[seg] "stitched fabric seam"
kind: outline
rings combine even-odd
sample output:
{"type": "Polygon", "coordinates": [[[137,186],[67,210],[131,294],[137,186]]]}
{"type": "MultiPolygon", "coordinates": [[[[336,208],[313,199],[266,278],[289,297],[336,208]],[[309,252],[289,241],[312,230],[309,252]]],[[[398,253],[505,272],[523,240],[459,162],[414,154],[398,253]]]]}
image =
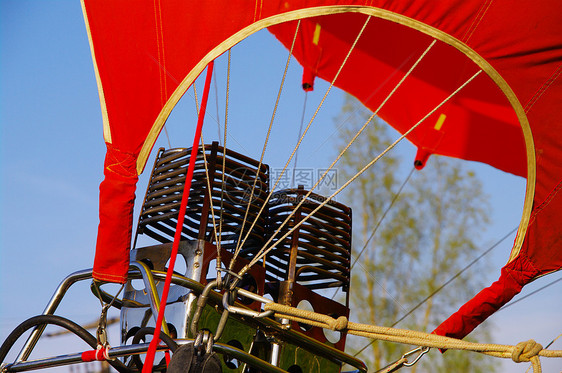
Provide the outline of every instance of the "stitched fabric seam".
{"type": "Polygon", "coordinates": [[[534,221],[539,213],[552,201],[557,194],[562,188],[562,181],[556,185],[556,186],[549,194],[545,200],[534,209],[529,221],[529,225],[531,225],[534,221]]]}
{"type": "Polygon", "coordinates": [[[533,97],[529,100],[524,109],[525,113],[528,113],[532,107],[540,98],[553,83],[555,82],[562,72],[562,63],[554,72],[537,91],[533,97]]]}
{"type": "Polygon", "coordinates": [[[486,1],[479,10],[476,17],[467,31],[462,41],[466,44],[468,44],[468,40],[470,39],[477,28],[486,14],[491,5],[493,1],[494,0],[489,0],[486,4],[486,1]]]}

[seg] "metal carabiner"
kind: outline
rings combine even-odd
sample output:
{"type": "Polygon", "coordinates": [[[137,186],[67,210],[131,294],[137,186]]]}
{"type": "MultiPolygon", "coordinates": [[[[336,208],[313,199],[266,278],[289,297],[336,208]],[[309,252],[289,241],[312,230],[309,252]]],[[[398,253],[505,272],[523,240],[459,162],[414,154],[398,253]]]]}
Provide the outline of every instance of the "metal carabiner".
{"type": "Polygon", "coordinates": [[[100,287],[103,283],[94,280],[91,286],[92,290],[95,290],[96,295],[100,301],[102,308],[96,332],[96,336],[97,340],[98,348],[103,348],[107,350],[110,347],[107,335],[107,312],[114,302],[123,303],[116,299],[124,288],[125,284],[122,285],[116,295],[112,297],[109,303],[105,304],[104,303],[102,294],[105,294],[100,287]]]}
{"type": "Polygon", "coordinates": [[[101,346],[105,348],[109,343],[108,344],[107,331],[107,312],[110,307],[109,303],[108,305],[103,306],[102,309],[96,333],[97,340],[98,346],[101,346]]]}
{"type": "Polygon", "coordinates": [[[217,286],[218,282],[217,280],[213,280],[206,285],[203,291],[198,298],[197,303],[197,307],[192,319],[191,323],[190,328],[192,335],[198,335],[199,330],[198,325],[203,309],[207,303],[208,296],[211,290],[217,286]]]}
{"type": "Polygon", "coordinates": [[[419,354],[411,363],[409,362],[405,362],[404,361],[403,366],[410,367],[416,364],[421,358],[424,355],[430,350],[430,348],[425,346],[421,346],[408,352],[403,355],[402,356],[403,359],[407,359],[410,356],[414,354],[419,352],[419,354]]]}
{"type": "Polygon", "coordinates": [[[199,331],[195,339],[194,343],[194,347],[198,355],[200,356],[204,354],[209,354],[212,352],[213,342],[213,334],[208,330],[204,329],[199,331]]]}

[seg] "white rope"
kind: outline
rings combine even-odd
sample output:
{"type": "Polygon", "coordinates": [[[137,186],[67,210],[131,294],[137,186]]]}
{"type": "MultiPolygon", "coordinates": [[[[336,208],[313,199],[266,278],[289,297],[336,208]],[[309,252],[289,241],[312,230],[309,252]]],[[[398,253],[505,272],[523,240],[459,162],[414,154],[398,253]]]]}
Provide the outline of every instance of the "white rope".
{"type": "MultiPolygon", "coordinates": [[[[250,194],[250,196],[243,220],[240,232],[240,236],[242,238],[246,221],[251,205],[252,200],[254,195],[255,187],[259,178],[260,172],[273,124],[275,119],[278,106],[283,89],[285,80],[293,53],[293,52],[301,21],[299,20],[296,27],[291,47],[287,59],[283,75],[277,96],[272,115],[264,144],[260,158],[257,170],[250,194]]],[[[250,234],[255,224],[261,215],[264,205],[254,220],[254,221],[243,240],[238,240],[233,257],[230,264],[229,268],[231,271],[238,255],[246,240],[250,234]]]]}
{"type": "MultiPolygon", "coordinates": [[[[219,221],[220,226],[219,229],[219,234],[217,237],[217,228],[212,195],[212,191],[209,178],[208,165],[206,157],[206,152],[203,135],[201,133],[201,143],[204,162],[206,181],[210,206],[210,213],[212,217],[212,222],[213,232],[215,236],[217,254],[216,255],[216,265],[217,269],[221,267],[221,243],[220,238],[222,234],[222,213],[224,182],[224,175],[223,178],[223,184],[221,188],[221,205],[219,221]]],[[[196,114],[199,115],[199,108],[197,92],[194,82],[193,87],[196,110],[196,114]]],[[[220,284],[221,277],[218,269],[216,279],[220,284]]],[[[229,58],[228,71],[230,74],[230,49],[229,52],[229,58]]],[[[225,142],[226,140],[226,114],[225,116],[225,142]]],[[[230,76],[228,73],[227,86],[229,83],[230,76]]],[[[228,104],[228,94],[227,96],[227,106],[228,104]]],[[[224,165],[223,167],[223,176],[224,174],[224,165]]],[[[224,164],[224,158],[223,160],[223,166],[224,164]]]]}
{"type": "MultiPolygon", "coordinates": [[[[294,230],[298,228],[319,210],[333,199],[338,194],[352,182],[380,159],[406,137],[430,116],[453,97],[461,90],[480,74],[483,70],[480,70],[470,78],[427,114],[413,126],[396,140],[381,153],[371,161],[342,186],[320,204],[309,214],[297,223],[274,244],[270,247],[260,251],[260,253],[253,258],[249,265],[245,266],[240,272],[239,275],[244,275],[249,268],[260,260],[272,250],[279,243],[291,234],[294,230]]],[[[264,246],[265,247],[271,242],[271,238],[264,246]]]]}
{"type": "Polygon", "coordinates": [[[531,362],[535,373],[541,373],[539,356],[544,357],[558,358],[562,357],[562,350],[547,350],[533,340],[518,343],[514,346],[508,345],[475,343],[438,335],[423,332],[350,322],[344,315],[336,319],[329,316],[276,303],[266,303],[263,310],[273,310],[276,317],[336,331],[346,331],[351,334],[384,341],[443,349],[453,349],[477,352],[491,356],[503,358],[510,358],[515,362],[531,362]]]}
{"type": "MultiPolygon", "coordinates": [[[[382,108],[389,100],[403,83],[406,80],[435,44],[437,40],[433,40],[431,44],[426,49],[386,97],[349,142],[330,165],[323,173],[318,180],[300,201],[290,214],[285,219],[282,224],[278,227],[276,232],[271,236],[264,246],[265,247],[273,241],[277,236],[279,231],[287,224],[302,205],[328,174],[335,165],[343,156],[361,134],[382,108]]],[[[294,229],[289,232],[293,233],[294,229]]]]}
{"type": "MultiPolygon", "coordinates": [[[[308,91],[305,91],[304,96],[303,105],[300,124],[299,128],[299,132],[297,138],[297,142],[300,137],[301,137],[303,128],[306,110],[308,94],[308,91]]],[[[295,154],[293,166],[292,175],[291,187],[295,189],[295,177],[297,165],[298,157],[298,150],[295,154]]]]}
{"type": "MultiPolygon", "coordinates": [[[[215,240],[217,243],[216,247],[217,251],[217,266],[221,265],[220,264],[220,242],[220,237],[217,237],[217,229],[214,206],[213,204],[212,191],[213,191],[210,180],[205,145],[202,133],[201,136],[201,142],[205,171],[207,188],[210,206],[209,212],[212,218],[213,232],[215,236],[215,240]]],[[[215,155],[215,164],[216,162],[216,153],[215,155]]],[[[206,232],[206,226],[205,229],[206,232]]]]}
{"type": "MultiPolygon", "coordinates": [[[[347,61],[351,53],[354,49],[359,39],[363,33],[371,17],[370,15],[366,20],[343,61],[331,82],[328,88],[320,102],[315,112],[311,118],[301,137],[300,138],[283,168],[270,192],[264,202],[257,216],[260,216],[266,206],[279,182],[286,171],[296,151],[300,146],[301,143],[308,131],[328,95],[335,83],[347,61]]],[[[255,219],[243,240],[242,244],[245,242],[258,219],[255,219]]],[[[243,273],[263,257],[265,255],[261,255],[259,260],[252,260],[251,264],[243,269],[243,273]]],[[[263,252],[263,247],[259,252],[263,252]]],[[[258,256],[257,254],[254,259],[258,256]]],[[[264,248],[268,245],[266,244],[264,248]]]]}
{"type": "MultiPolygon", "coordinates": [[[[204,141],[202,133],[200,140],[201,141],[202,151],[204,162],[206,181],[209,199],[210,207],[210,212],[212,219],[213,232],[215,235],[215,241],[220,242],[220,238],[221,237],[217,237],[217,233],[216,222],[212,197],[212,191],[209,178],[208,165],[206,157],[206,153],[204,141]]],[[[198,98],[195,83],[193,85],[196,110],[197,115],[199,115],[199,109],[198,98]]],[[[220,267],[221,260],[220,247],[220,243],[216,245],[217,254],[216,261],[218,267],[220,267]]],[[[221,215],[222,213],[222,197],[221,199],[221,215]]],[[[222,222],[222,217],[219,221],[222,222]]],[[[204,229],[206,230],[206,226],[204,229]]]]}
{"type": "MultiPolygon", "coordinates": [[[[227,139],[227,130],[229,102],[230,81],[231,67],[231,48],[228,51],[227,78],[226,88],[225,111],[224,136],[223,143],[224,152],[222,162],[221,189],[220,205],[219,220],[219,228],[218,237],[221,237],[221,240],[217,239],[217,251],[219,255],[221,250],[222,239],[223,217],[224,195],[225,179],[227,139]]],[[[220,255],[217,257],[216,262],[217,273],[216,278],[220,286],[222,278],[220,274],[221,262],[220,255]]]]}

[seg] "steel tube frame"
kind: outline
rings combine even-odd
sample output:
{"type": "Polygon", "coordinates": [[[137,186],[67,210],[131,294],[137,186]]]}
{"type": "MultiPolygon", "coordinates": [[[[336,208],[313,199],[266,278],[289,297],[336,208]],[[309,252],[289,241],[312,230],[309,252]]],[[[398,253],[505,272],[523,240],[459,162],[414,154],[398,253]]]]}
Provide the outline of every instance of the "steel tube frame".
{"type": "MultiPolygon", "coordinates": [[[[22,372],[37,369],[49,368],[73,364],[82,363],[82,353],[76,353],[74,354],[62,355],[57,357],[40,359],[24,362],[18,362],[13,364],[9,364],[3,367],[3,371],[8,372],[22,372]]],[[[232,346],[216,342],[213,346],[213,350],[218,353],[227,355],[240,361],[257,368],[266,373],[287,373],[286,371],[268,363],[244,351],[238,349],[232,346]]],[[[115,358],[145,353],[148,349],[150,343],[143,343],[134,345],[111,348],[108,353],[109,358],[115,358]]],[[[178,345],[193,343],[195,340],[177,340],[178,345]]],[[[159,346],[158,351],[167,350],[167,346],[159,346]]]]}
{"type": "MultiPolygon", "coordinates": [[[[59,285],[42,314],[43,315],[53,315],[69,288],[76,282],[92,278],[92,273],[93,269],[85,269],[87,270],[76,271],[65,278],[59,285]]],[[[39,325],[33,330],[16,359],[17,362],[26,361],[29,357],[32,351],[46,327],[46,325],[39,325]]]]}
{"type": "MultiPolygon", "coordinates": [[[[368,371],[363,362],[343,352],[319,342],[309,337],[291,329],[287,330],[285,326],[269,318],[251,319],[246,321],[295,343],[306,349],[339,363],[346,363],[364,372],[368,371]]],[[[34,329],[24,345],[15,363],[4,366],[2,370],[10,372],[30,370],[75,363],[83,361],[78,355],[67,355],[26,362],[37,343],[46,326],[42,325],[34,329]]],[[[72,273],[62,281],[43,312],[43,315],[53,315],[68,290],[74,283],[92,278],[92,268],[72,273]]],[[[215,343],[215,350],[220,353],[225,353],[248,364],[258,367],[266,372],[279,373],[285,371],[245,352],[223,344],[215,343]]],[[[129,279],[142,278],[146,283],[150,283],[149,289],[155,287],[154,280],[165,280],[166,273],[158,271],[147,271],[141,264],[129,272],[129,279]]],[[[182,276],[173,275],[172,282],[178,285],[186,287],[199,294],[203,292],[205,286],[200,283],[182,276]]],[[[124,346],[112,348],[109,356],[114,357],[113,353],[117,354],[124,353],[115,357],[144,352],[142,345],[124,346]]],[[[211,290],[208,298],[216,305],[222,305],[222,295],[211,290]]]]}

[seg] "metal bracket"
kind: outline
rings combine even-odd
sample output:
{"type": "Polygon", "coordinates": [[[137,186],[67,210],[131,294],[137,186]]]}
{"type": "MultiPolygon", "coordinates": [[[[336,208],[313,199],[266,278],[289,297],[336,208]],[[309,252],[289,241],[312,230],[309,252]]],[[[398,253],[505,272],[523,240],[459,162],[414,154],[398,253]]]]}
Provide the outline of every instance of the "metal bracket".
{"type": "MultiPolygon", "coordinates": [[[[195,312],[191,323],[190,330],[193,336],[199,336],[201,332],[199,329],[198,324],[204,308],[206,306],[209,294],[213,288],[217,287],[219,282],[215,280],[208,283],[199,297],[197,301],[197,307],[195,312]]],[[[228,319],[229,313],[228,309],[224,309],[221,316],[217,329],[214,336],[214,341],[218,341],[222,334],[226,325],[228,319]]]]}
{"type": "MultiPolygon", "coordinates": [[[[263,312],[256,311],[249,309],[230,305],[231,298],[231,294],[228,292],[223,295],[223,299],[222,304],[225,309],[229,312],[235,314],[239,314],[255,318],[261,318],[271,316],[274,312],[271,310],[263,312]]],[[[272,303],[273,301],[244,289],[237,288],[236,291],[236,295],[242,296],[265,304],[268,303],[272,303]]]]}

